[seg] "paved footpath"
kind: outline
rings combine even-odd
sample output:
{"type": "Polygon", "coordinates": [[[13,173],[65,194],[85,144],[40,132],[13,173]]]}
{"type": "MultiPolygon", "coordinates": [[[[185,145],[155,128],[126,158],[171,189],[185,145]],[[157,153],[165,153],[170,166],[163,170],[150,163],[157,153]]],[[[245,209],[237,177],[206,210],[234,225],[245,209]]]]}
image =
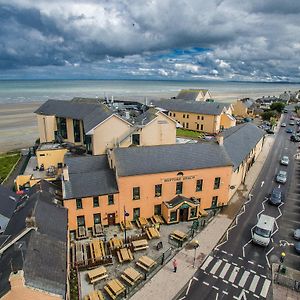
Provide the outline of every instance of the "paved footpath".
{"type": "Polygon", "coordinates": [[[244,186],[241,186],[242,190],[240,190],[235,194],[231,200],[231,204],[240,202],[239,206],[233,205],[237,207],[237,211],[230,217],[224,214],[220,213],[210,222],[208,226],[197,235],[196,235],[194,239],[199,241],[200,245],[197,251],[195,267],[193,269],[194,250],[183,249],[177,253],[175,257],[178,263],[178,268],[177,273],[173,272],[172,260],[167,264],[142,288],[134,295],[130,298],[133,300],[152,300],[156,299],[167,300],[173,299],[182,289],[185,285],[193,276],[196,271],[214,248],[234,219],[236,214],[243,203],[240,199],[245,199],[248,195],[254,184],[257,177],[260,172],[274,141],[274,136],[267,136],[262,150],[256,161],[248,173],[245,182],[244,186]]]}

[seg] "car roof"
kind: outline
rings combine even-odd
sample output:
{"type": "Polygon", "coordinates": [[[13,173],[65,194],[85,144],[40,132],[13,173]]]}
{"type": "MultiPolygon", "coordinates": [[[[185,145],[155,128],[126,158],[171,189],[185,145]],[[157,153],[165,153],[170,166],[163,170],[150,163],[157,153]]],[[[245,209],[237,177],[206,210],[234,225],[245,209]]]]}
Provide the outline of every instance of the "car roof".
{"type": "Polygon", "coordinates": [[[282,175],[286,175],[288,173],[286,171],[280,170],[278,174],[282,175]]]}

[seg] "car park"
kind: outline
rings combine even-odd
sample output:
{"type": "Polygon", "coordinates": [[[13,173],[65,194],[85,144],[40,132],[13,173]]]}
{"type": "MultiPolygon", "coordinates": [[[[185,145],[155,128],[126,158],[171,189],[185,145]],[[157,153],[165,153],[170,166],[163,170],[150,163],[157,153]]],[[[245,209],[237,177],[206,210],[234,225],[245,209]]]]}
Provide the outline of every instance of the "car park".
{"type": "Polygon", "coordinates": [[[287,128],[286,131],[288,133],[292,133],[294,131],[290,128],[287,128]]]}
{"type": "Polygon", "coordinates": [[[286,123],[282,123],[281,126],[282,127],[286,127],[286,123]]]}
{"type": "Polygon", "coordinates": [[[271,194],[268,195],[268,202],[273,205],[279,206],[282,202],[283,197],[282,192],[279,188],[274,188],[271,193],[271,194]]]}
{"type": "Polygon", "coordinates": [[[287,156],[282,156],[281,161],[280,159],[280,164],[283,165],[287,166],[289,163],[289,157],[287,156]]]}
{"type": "Polygon", "coordinates": [[[287,172],[282,170],[280,170],[277,175],[276,177],[276,181],[279,183],[283,183],[282,184],[286,183],[287,179],[287,172]]]}
{"type": "Polygon", "coordinates": [[[294,229],[294,234],[293,235],[295,240],[300,240],[300,228],[299,228],[295,230],[294,229]]]}

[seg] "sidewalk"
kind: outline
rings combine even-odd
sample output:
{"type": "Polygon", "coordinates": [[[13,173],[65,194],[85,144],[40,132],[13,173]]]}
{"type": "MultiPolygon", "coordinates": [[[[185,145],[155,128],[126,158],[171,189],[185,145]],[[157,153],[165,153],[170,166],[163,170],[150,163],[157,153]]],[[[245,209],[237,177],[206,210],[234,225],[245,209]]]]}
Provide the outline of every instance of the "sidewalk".
{"type": "Polygon", "coordinates": [[[189,250],[184,248],[177,253],[175,257],[178,263],[178,269],[177,274],[173,272],[172,260],[168,263],[141,289],[130,299],[135,300],[145,299],[143,300],[154,299],[169,300],[174,298],[183,288],[187,282],[191,279],[196,271],[204,261],[206,257],[214,248],[225,233],[243,204],[254,184],[259,174],[269,152],[274,142],[274,136],[267,136],[262,150],[256,161],[246,176],[245,184],[241,186],[232,198],[228,208],[232,205],[234,213],[227,214],[222,212],[215,217],[204,230],[201,231],[194,239],[199,241],[200,246],[197,250],[195,268],[193,268],[194,250],[189,250]]]}

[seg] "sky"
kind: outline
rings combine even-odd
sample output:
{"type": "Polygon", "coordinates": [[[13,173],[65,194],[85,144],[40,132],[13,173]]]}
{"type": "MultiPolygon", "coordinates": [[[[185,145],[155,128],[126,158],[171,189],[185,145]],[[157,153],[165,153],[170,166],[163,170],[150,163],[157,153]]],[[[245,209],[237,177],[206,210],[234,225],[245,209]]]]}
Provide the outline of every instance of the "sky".
{"type": "Polygon", "coordinates": [[[131,0],[4,0],[0,0],[0,79],[143,79],[265,81],[275,82],[280,81],[300,82],[300,0],[131,0]]]}

